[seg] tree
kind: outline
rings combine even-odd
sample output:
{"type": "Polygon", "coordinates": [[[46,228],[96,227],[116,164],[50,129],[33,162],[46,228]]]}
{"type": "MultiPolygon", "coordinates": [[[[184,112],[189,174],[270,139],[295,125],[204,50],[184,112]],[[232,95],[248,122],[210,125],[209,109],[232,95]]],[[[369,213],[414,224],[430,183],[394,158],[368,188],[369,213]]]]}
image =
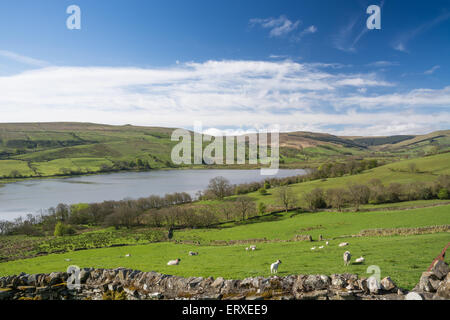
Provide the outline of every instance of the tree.
{"type": "Polygon", "coordinates": [[[59,222],[55,225],[54,236],[56,237],[60,236],[71,235],[75,233],[75,231],[71,226],[61,223],[63,222],[59,222]]]}
{"type": "Polygon", "coordinates": [[[229,180],[223,177],[219,176],[212,179],[210,181],[206,191],[214,196],[215,198],[222,199],[226,196],[231,195],[232,193],[232,187],[230,184],[229,180]]]}
{"type": "Polygon", "coordinates": [[[325,198],[326,202],[327,205],[333,208],[335,208],[339,211],[341,211],[343,206],[346,204],[348,197],[347,192],[343,189],[338,188],[340,189],[328,189],[326,192],[325,198]]]}
{"type": "Polygon", "coordinates": [[[304,200],[305,200],[307,204],[309,209],[312,211],[316,211],[317,209],[324,208],[326,207],[326,203],[323,190],[319,188],[314,188],[310,193],[306,193],[304,196],[304,200]]]}
{"type": "Polygon", "coordinates": [[[261,188],[257,190],[259,191],[258,192],[262,195],[267,195],[267,191],[266,188],[261,188]]]}
{"type": "Polygon", "coordinates": [[[266,210],[266,206],[263,202],[259,202],[258,205],[258,212],[261,216],[262,215],[264,214],[266,210]]]}
{"type": "Polygon", "coordinates": [[[233,211],[234,207],[232,203],[228,201],[224,201],[226,202],[221,203],[216,206],[218,213],[224,217],[225,217],[226,221],[229,221],[231,218],[233,214],[233,211]]]}
{"type": "Polygon", "coordinates": [[[416,163],[413,162],[408,164],[408,168],[409,172],[413,173],[417,172],[417,167],[416,163]]]}
{"type": "Polygon", "coordinates": [[[298,200],[297,199],[292,190],[289,186],[282,186],[280,187],[279,187],[276,193],[276,197],[279,202],[284,208],[286,212],[290,209],[295,206],[298,200]]]}
{"type": "Polygon", "coordinates": [[[250,197],[244,196],[240,197],[238,197],[235,202],[235,207],[237,211],[238,213],[239,211],[242,221],[243,221],[249,216],[255,212],[255,204],[250,197]]]}
{"type": "Polygon", "coordinates": [[[370,190],[367,186],[363,185],[356,184],[352,184],[348,186],[348,190],[350,202],[355,206],[355,211],[358,211],[361,204],[367,204],[370,196],[370,190]]]}

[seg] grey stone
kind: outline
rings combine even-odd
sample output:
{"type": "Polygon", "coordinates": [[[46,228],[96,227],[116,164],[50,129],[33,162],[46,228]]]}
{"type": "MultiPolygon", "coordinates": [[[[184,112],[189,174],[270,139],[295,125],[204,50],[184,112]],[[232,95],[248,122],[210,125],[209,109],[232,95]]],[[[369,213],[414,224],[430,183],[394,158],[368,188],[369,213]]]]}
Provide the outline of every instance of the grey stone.
{"type": "Polygon", "coordinates": [[[444,279],[450,271],[449,265],[445,262],[441,260],[437,260],[437,261],[434,265],[431,271],[436,277],[440,280],[444,279]]]}
{"type": "Polygon", "coordinates": [[[395,283],[394,283],[390,277],[386,277],[381,280],[381,286],[383,290],[388,291],[394,290],[396,287],[395,283]]]}
{"type": "Polygon", "coordinates": [[[410,292],[405,296],[405,300],[423,300],[423,295],[417,292],[412,291],[410,292]]]}

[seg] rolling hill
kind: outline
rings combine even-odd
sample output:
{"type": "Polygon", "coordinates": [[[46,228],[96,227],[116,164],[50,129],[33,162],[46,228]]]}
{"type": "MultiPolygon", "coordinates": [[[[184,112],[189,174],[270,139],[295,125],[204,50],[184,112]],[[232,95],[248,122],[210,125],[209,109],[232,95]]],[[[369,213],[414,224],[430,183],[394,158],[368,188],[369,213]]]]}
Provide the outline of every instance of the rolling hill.
{"type": "MultiPolygon", "coordinates": [[[[131,125],[118,126],[87,123],[63,123],[8,123],[0,124],[0,178],[21,178],[94,173],[121,170],[144,170],[175,167],[170,158],[171,150],[177,142],[171,141],[172,128],[131,126],[131,125]]],[[[386,137],[341,137],[329,134],[306,132],[280,133],[280,163],[282,167],[298,167],[313,166],[325,161],[369,157],[374,158],[399,159],[446,151],[450,150],[450,129],[423,135],[390,136],[386,137]]]]}

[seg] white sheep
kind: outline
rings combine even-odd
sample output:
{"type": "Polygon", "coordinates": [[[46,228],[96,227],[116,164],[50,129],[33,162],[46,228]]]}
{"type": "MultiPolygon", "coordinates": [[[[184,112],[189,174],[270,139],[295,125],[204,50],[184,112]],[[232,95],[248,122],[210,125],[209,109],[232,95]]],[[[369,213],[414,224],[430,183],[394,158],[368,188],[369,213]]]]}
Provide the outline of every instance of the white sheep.
{"type": "Polygon", "coordinates": [[[319,249],[323,249],[324,247],[325,246],[320,246],[319,249]]]}
{"type": "Polygon", "coordinates": [[[169,265],[178,265],[181,260],[182,259],[178,258],[175,260],[171,260],[166,264],[169,265]]]}
{"type": "Polygon", "coordinates": [[[355,262],[358,263],[363,263],[365,260],[365,258],[361,256],[361,257],[356,259],[355,262]]]}
{"type": "Polygon", "coordinates": [[[348,265],[347,266],[350,264],[351,256],[350,252],[348,251],[346,251],[343,256],[344,261],[344,265],[348,265]]]}
{"type": "Polygon", "coordinates": [[[317,248],[315,246],[311,248],[311,250],[315,250],[317,248]]]}
{"type": "Polygon", "coordinates": [[[246,247],[245,250],[248,251],[249,251],[249,247],[246,247]]]}
{"type": "Polygon", "coordinates": [[[125,257],[130,257],[131,255],[130,254],[126,254],[125,257]]]}
{"type": "Polygon", "coordinates": [[[276,273],[278,272],[278,268],[279,264],[283,263],[281,262],[282,261],[278,259],[277,261],[271,264],[270,269],[271,273],[276,273]]]}
{"type": "Polygon", "coordinates": [[[255,245],[251,245],[250,248],[253,252],[254,251],[256,250],[256,246],[255,245]]]}
{"type": "Polygon", "coordinates": [[[339,246],[339,247],[343,247],[349,245],[349,243],[348,242],[342,242],[344,243],[340,243],[339,246]]]}
{"type": "Polygon", "coordinates": [[[326,243],[327,247],[329,244],[329,242],[327,240],[326,243]]]}

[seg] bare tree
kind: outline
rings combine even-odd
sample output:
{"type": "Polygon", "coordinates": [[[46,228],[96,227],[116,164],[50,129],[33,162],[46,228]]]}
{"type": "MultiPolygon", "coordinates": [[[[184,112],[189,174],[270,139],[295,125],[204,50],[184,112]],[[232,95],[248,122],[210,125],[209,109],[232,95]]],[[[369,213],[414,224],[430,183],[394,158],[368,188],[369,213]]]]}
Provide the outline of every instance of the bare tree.
{"type": "Polygon", "coordinates": [[[246,219],[249,216],[255,213],[256,209],[255,204],[250,197],[244,196],[240,197],[238,197],[235,202],[235,206],[238,213],[239,211],[242,221],[246,219]]]}
{"type": "Polygon", "coordinates": [[[283,206],[286,212],[290,209],[295,206],[298,201],[297,197],[295,195],[292,190],[289,186],[282,186],[277,189],[276,194],[277,199],[283,206]]]}
{"type": "Polygon", "coordinates": [[[307,193],[304,195],[304,199],[308,206],[308,207],[311,211],[315,211],[318,209],[326,207],[326,204],[323,190],[319,188],[314,188],[311,192],[307,193]]]}
{"type": "Polygon", "coordinates": [[[328,189],[326,192],[325,198],[327,205],[333,208],[335,208],[339,211],[341,211],[343,206],[347,203],[348,195],[346,191],[342,189],[328,189]]]}
{"type": "Polygon", "coordinates": [[[348,186],[349,197],[351,202],[353,203],[355,207],[355,211],[358,211],[361,204],[367,204],[370,197],[370,190],[367,186],[363,185],[356,184],[352,184],[348,186]]]}
{"type": "Polygon", "coordinates": [[[224,197],[232,194],[232,187],[230,184],[229,180],[223,177],[219,176],[214,178],[210,180],[207,190],[207,193],[210,193],[215,197],[219,199],[223,199],[224,197]]]}

